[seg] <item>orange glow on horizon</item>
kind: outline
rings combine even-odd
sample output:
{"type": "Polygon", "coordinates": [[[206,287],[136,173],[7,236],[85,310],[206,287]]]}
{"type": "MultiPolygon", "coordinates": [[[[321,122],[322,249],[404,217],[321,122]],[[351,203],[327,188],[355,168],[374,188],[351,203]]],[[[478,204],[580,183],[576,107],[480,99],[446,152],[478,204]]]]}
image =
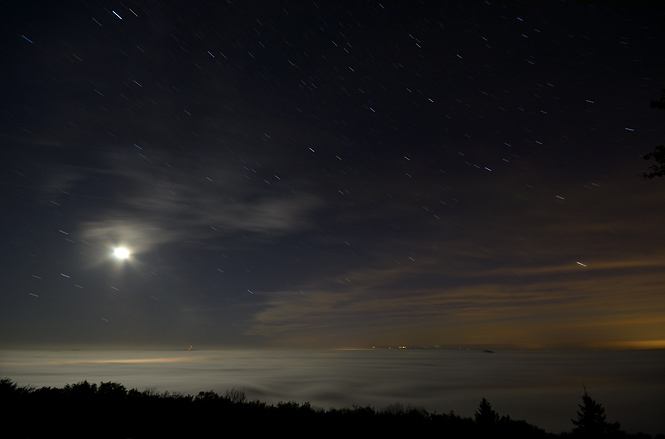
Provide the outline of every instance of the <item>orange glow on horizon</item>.
{"type": "Polygon", "coordinates": [[[644,340],[622,341],[608,342],[597,345],[600,348],[615,349],[619,350],[624,349],[628,350],[639,349],[665,349],[665,339],[661,340],[644,340]]]}

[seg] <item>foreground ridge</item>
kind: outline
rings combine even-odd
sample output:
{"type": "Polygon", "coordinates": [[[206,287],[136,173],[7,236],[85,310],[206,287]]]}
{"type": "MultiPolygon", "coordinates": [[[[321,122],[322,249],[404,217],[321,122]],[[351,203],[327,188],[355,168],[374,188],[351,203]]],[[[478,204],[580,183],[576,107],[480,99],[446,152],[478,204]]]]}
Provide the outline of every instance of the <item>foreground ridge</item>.
{"type": "MultiPolygon", "coordinates": [[[[380,411],[368,406],[326,410],[312,407],[309,403],[283,402],[273,405],[258,401],[248,401],[243,390],[229,389],[223,396],[211,391],[202,391],[194,396],[148,389],[144,390],[129,389],[117,382],[102,382],[98,385],[84,381],[59,388],[51,387],[34,388],[20,387],[7,377],[0,381],[0,397],[4,410],[5,425],[11,427],[8,437],[22,438],[51,436],[60,432],[70,437],[135,438],[223,437],[228,435],[231,428],[240,428],[243,434],[267,434],[284,433],[292,437],[338,437],[350,434],[393,435],[442,435],[449,438],[490,437],[532,438],[581,437],[635,438],[647,439],[653,436],[643,434],[631,435],[620,430],[619,424],[610,424],[613,428],[581,431],[579,423],[594,422],[581,417],[572,423],[577,427],[570,433],[552,434],[528,423],[497,414],[486,399],[482,399],[473,419],[462,417],[452,412],[445,414],[429,413],[423,409],[393,404],[380,411]]],[[[605,410],[587,394],[585,389],[582,408],[588,404],[597,410],[605,410]]],[[[656,439],[665,439],[664,435],[657,435],[656,439]]]]}

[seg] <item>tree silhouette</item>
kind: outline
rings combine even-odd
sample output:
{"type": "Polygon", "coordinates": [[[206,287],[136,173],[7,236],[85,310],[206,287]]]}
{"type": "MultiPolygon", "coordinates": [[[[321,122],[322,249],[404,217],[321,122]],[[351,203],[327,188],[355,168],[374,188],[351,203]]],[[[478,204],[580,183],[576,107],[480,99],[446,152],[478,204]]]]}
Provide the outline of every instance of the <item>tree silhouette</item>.
{"type": "Polygon", "coordinates": [[[244,390],[232,388],[233,389],[227,389],[225,394],[226,398],[230,400],[233,404],[234,403],[238,404],[247,402],[247,398],[245,393],[244,390]]]}
{"type": "Polygon", "coordinates": [[[491,404],[483,397],[478,408],[474,414],[474,420],[476,424],[483,426],[490,426],[496,424],[499,420],[499,416],[497,412],[493,410],[491,404]]]}
{"type": "Polygon", "coordinates": [[[586,389],[582,398],[582,404],[578,405],[580,409],[577,413],[577,419],[571,420],[575,426],[572,433],[576,436],[587,438],[594,438],[611,437],[620,433],[620,427],[619,423],[608,423],[606,419],[605,411],[604,407],[589,395],[586,389]]]}
{"type": "MultiPolygon", "coordinates": [[[[661,177],[665,176],[665,145],[660,145],[655,147],[654,151],[649,153],[644,156],[644,159],[649,160],[654,159],[657,164],[650,166],[650,172],[642,174],[645,179],[651,179],[655,177],[661,177]]],[[[665,90],[663,90],[660,100],[656,101],[651,100],[651,108],[653,108],[665,110],[665,90]]]]}
{"type": "MultiPolygon", "coordinates": [[[[235,426],[250,426],[256,436],[274,435],[275,431],[288,432],[290,437],[311,437],[316,431],[318,436],[335,438],[345,436],[352,431],[379,437],[431,437],[442,435],[446,437],[502,437],[514,439],[557,439],[597,438],[652,439],[648,434],[629,434],[621,430],[618,423],[607,423],[603,406],[590,397],[585,388],[573,431],[559,434],[550,433],[526,422],[499,415],[484,397],[472,417],[462,417],[452,412],[448,414],[429,413],[422,408],[413,408],[396,402],[380,412],[368,406],[325,410],[313,407],[308,403],[284,402],[273,405],[258,401],[248,401],[243,390],[229,389],[224,396],[211,391],[201,392],[194,396],[168,392],[159,392],[152,387],[141,392],[135,388],[128,390],[118,382],[102,382],[98,385],[84,381],[61,388],[49,387],[35,388],[18,386],[8,378],[0,379],[0,400],[3,404],[3,419],[8,419],[5,428],[18,428],[11,437],[46,437],[55,436],[117,438],[163,438],[198,437],[219,436],[235,426]]],[[[652,438],[665,439],[662,434],[652,438]]]]}

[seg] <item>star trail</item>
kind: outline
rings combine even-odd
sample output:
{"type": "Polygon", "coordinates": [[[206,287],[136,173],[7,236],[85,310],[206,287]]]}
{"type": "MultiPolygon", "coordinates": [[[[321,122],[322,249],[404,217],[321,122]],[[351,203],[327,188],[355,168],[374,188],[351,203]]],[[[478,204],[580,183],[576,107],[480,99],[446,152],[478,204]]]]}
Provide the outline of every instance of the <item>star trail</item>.
{"type": "Polygon", "coordinates": [[[0,333],[4,347],[38,346],[370,348],[374,346],[520,348],[638,348],[665,347],[664,253],[665,182],[641,178],[649,165],[642,157],[663,140],[663,114],[648,105],[665,87],[664,8],[656,2],[285,2],[138,2],[5,2],[2,6],[2,277],[0,333]]]}

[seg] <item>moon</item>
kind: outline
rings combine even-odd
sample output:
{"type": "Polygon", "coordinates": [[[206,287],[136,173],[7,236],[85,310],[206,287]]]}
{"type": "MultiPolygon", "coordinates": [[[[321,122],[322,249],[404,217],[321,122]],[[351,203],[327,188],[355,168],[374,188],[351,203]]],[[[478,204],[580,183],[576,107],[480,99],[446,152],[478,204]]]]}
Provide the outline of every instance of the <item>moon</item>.
{"type": "Polygon", "coordinates": [[[130,254],[130,251],[125,247],[118,247],[114,249],[113,254],[117,259],[125,259],[129,258],[130,254]]]}

